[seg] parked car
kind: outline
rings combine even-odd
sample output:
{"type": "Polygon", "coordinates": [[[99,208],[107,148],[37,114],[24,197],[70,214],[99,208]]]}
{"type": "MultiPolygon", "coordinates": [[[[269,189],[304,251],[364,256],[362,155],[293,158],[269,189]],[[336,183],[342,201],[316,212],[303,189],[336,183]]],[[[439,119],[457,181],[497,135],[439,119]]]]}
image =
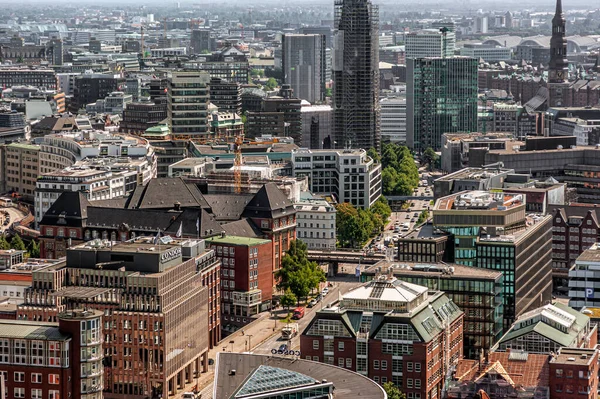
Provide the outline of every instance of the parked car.
{"type": "Polygon", "coordinates": [[[308,304],[307,307],[310,308],[314,307],[317,303],[317,300],[315,299],[311,299],[308,304]]]}

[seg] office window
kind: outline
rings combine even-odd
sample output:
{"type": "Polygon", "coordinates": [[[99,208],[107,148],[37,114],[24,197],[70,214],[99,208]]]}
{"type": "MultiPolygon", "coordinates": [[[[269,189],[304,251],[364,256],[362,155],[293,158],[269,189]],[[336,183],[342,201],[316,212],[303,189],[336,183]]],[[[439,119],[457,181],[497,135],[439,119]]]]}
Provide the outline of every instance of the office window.
{"type": "Polygon", "coordinates": [[[414,364],[414,371],[417,372],[421,372],[421,364],[416,362],[414,364]]]}
{"type": "Polygon", "coordinates": [[[339,367],[343,368],[344,366],[344,358],[338,358],[338,367],[339,367]]]}
{"type": "Polygon", "coordinates": [[[415,389],[420,389],[421,387],[421,380],[419,379],[415,379],[414,382],[415,389]]]}
{"type": "Polygon", "coordinates": [[[338,341],[338,350],[340,351],[344,351],[344,342],[340,341],[339,343],[338,341]]]}
{"type": "Polygon", "coordinates": [[[413,379],[409,378],[407,380],[407,388],[413,388],[413,379]]]}
{"type": "Polygon", "coordinates": [[[14,388],[14,397],[17,398],[24,398],[25,396],[25,388],[14,388]]]}
{"type": "Polygon", "coordinates": [[[381,360],[381,370],[387,370],[387,360],[381,360]]]}
{"type": "Polygon", "coordinates": [[[317,340],[313,340],[313,350],[319,350],[319,341],[317,340]]]}
{"type": "Polygon", "coordinates": [[[352,366],[352,358],[346,358],[346,368],[351,368],[352,366]]]}
{"type": "Polygon", "coordinates": [[[60,399],[60,392],[57,390],[50,390],[48,399],[60,399]]]}
{"type": "Polygon", "coordinates": [[[25,373],[23,372],[14,372],[14,382],[25,382],[25,373]]]}
{"type": "Polygon", "coordinates": [[[379,360],[373,360],[373,369],[375,370],[379,370],[379,360]]]}
{"type": "Polygon", "coordinates": [[[34,383],[41,383],[42,381],[42,374],[40,373],[32,373],[31,376],[31,382],[34,383]]]}
{"type": "Polygon", "coordinates": [[[32,389],[31,391],[31,395],[32,399],[42,399],[42,390],[40,389],[32,389]]]}
{"type": "Polygon", "coordinates": [[[48,377],[48,383],[52,385],[56,385],[60,383],[60,375],[58,374],[49,374],[48,377]]]}

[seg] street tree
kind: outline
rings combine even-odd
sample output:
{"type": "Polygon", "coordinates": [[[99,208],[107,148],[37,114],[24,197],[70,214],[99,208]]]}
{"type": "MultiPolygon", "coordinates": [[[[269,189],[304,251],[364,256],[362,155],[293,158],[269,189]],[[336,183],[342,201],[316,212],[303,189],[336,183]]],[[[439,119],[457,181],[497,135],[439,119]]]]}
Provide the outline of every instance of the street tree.
{"type": "Polygon", "coordinates": [[[283,307],[289,310],[290,307],[295,305],[297,301],[297,299],[293,292],[288,288],[287,288],[284,293],[280,298],[280,302],[282,306],[283,307]]]}
{"type": "Polygon", "coordinates": [[[10,245],[11,248],[17,250],[26,250],[25,244],[24,243],[18,234],[15,234],[11,240],[10,245]]]}
{"type": "Polygon", "coordinates": [[[406,399],[406,395],[397,387],[390,381],[387,382],[383,384],[383,389],[385,390],[388,399],[406,399]]]}
{"type": "Polygon", "coordinates": [[[314,262],[308,261],[307,254],[306,244],[301,241],[295,240],[290,241],[290,247],[285,256],[282,258],[281,267],[276,273],[276,278],[278,279],[277,288],[286,291],[289,289],[295,296],[298,302],[301,298],[307,297],[311,290],[318,288],[320,282],[325,281],[325,275],[321,268],[314,262]]]}

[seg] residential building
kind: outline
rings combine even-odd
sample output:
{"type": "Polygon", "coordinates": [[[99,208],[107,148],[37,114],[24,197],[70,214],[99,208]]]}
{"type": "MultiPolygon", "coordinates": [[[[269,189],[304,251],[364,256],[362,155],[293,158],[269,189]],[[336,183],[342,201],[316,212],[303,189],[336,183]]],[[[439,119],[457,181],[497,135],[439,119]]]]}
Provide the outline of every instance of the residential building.
{"type": "Polygon", "coordinates": [[[447,387],[446,399],[458,399],[479,396],[491,399],[503,399],[508,397],[522,399],[530,398],[551,399],[555,397],[550,394],[549,383],[550,379],[549,362],[551,358],[548,354],[533,354],[515,350],[508,352],[491,352],[477,360],[463,359],[459,361],[453,376],[447,387]]]}
{"type": "Polygon", "coordinates": [[[541,354],[557,353],[561,347],[587,348],[594,348],[597,343],[597,326],[591,326],[590,317],[575,310],[559,302],[548,304],[520,315],[497,343],[493,351],[503,352],[511,350],[523,351],[528,353],[541,354]]]}
{"type": "Polygon", "coordinates": [[[384,98],[380,100],[381,112],[381,137],[383,142],[402,143],[406,143],[406,98],[384,98]]]}
{"type": "Polygon", "coordinates": [[[460,50],[460,55],[463,56],[479,59],[482,59],[486,62],[491,63],[501,61],[506,61],[511,60],[512,54],[512,49],[505,47],[490,47],[477,43],[470,44],[466,43],[460,50]]]}
{"type": "Polygon", "coordinates": [[[4,146],[4,163],[2,172],[4,184],[5,191],[17,193],[25,200],[30,201],[34,200],[34,195],[36,184],[36,180],[40,172],[39,166],[40,162],[39,155],[41,146],[27,143],[12,143],[4,146]]]}
{"type": "Polygon", "coordinates": [[[477,76],[478,60],[474,58],[463,57],[445,58],[408,58],[407,63],[407,131],[406,140],[409,147],[419,152],[423,151],[430,147],[437,151],[442,147],[442,134],[456,132],[477,132],[477,109],[478,95],[477,76]]]}
{"type": "Polygon", "coordinates": [[[294,204],[296,211],[297,229],[296,227],[297,239],[305,243],[308,249],[324,249],[335,250],[337,240],[336,227],[336,210],[334,206],[329,203],[324,199],[310,196],[309,198],[303,198],[294,204]]]}
{"type": "Polygon", "coordinates": [[[191,72],[173,71],[169,79],[167,113],[169,126],[174,139],[188,139],[204,141],[209,137],[208,114],[208,106],[210,97],[209,92],[209,83],[210,77],[208,73],[199,71],[195,72],[191,72]]]}
{"type": "Polygon", "coordinates": [[[318,195],[333,195],[339,203],[347,202],[356,207],[367,209],[381,196],[381,165],[369,157],[364,149],[348,150],[316,150],[300,149],[292,152],[293,175],[297,177],[308,177],[310,191],[318,195]]]}
{"type": "Polygon", "coordinates": [[[323,101],[325,97],[326,41],[325,35],[317,34],[290,34],[286,33],[282,35],[282,67],[284,82],[290,85],[294,92],[297,98],[313,103],[323,101]]]}
{"type": "Polygon", "coordinates": [[[52,319],[56,322],[0,320],[0,341],[5,349],[0,359],[3,386],[8,398],[43,398],[58,399],[62,397],[69,397],[77,399],[94,398],[102,398],[104,368],[103,364],[102,337],[100,330],[102,326],[102,311],[74,309],[62,312],[52,319]]]}
{"type": "Polygon", "coordinates": [[[292,137],[296,143],[302,143],[302,131],[301,100],[295,96],[290,86],[284,84],[281,88],[278,96],[263,98],[260,111],[247,111],[247,127],[246,136],[253,138],[269,135],[275,137],[292,137]]]}
{"type": "Polygon", "coordinates": [[[215,112],[217,111],[211,113],[209,117],[210,131],[214,139],[219,140],[233,142],[235,138],[244,135],[244,124],[240,115],[234,112],[215,112]]]}
{"type": "Polygon", "coordinates": [[[139,237],[134,241],[115,243],[98,240],[70,247],[64,262],[36,271],[32,286],[26,293],[25,303],[18,308],[18,319],[36,321],[54,319],[62,312],[83,306],[104,312],[103,322],[96,325],[97,350],[85,352],[91,358],[103,359],[104,373],[96,377],[96,383],[88,385],[100,387],[105,398],[119,398],[124,395],[140,399],[149,396],[174,396],[185,384],[193,381],[196,373],[208,371],[208,343],[215,344],[219,337],[218,290],[207,286],[207,280],[214,280],[218,287],[220,263],[213,252],[205,249],[203,240],[188,240],[154,243],[155,237],[139,237]],[[209,302],[216,302],[216,315],[209,314],[209,302]],[[169,348],[186,348],[173,354],[169,348]],[[213,269],[208,277],[204,271],[213,269]]]}
{"type": "Polygon", "coordinates": [[[215,393],[217,398],[234,397],[242,399],[257,395],[261,398],[268,399],[277,399],[283,396],[304,397],[323,397],[338,398],[356,396],[366,399],[386,399],[387,395],[381,386],[364,376],[330,365],[294,357],[274,356],[267,356],[248,353],[233,353],[221,352],[217,354],[215,372],[215,393]],[[236,365],[235,373],[230,372],[232,365],[236,365]]]}
{"type": "Polygon", "coordinates": [[[20,67],[9,66],[5,67],[3,66],[0,70],[0,86],[8,88],[16,86],[31,86],[49,89],[52,90],[56,90],[58,82],[56,72],[51,69],[20,67]]]}
{"type": "MultiPolygon", "coordinates": [[[[600,247],[596,241],[591,246],[583,251],[575,261],[575,264],[568,270],[569,306],[578,309],[590,307],[592,308],[597,307],[600,303],[600,247]]],[[[597,240],[597,234],[594,234],[594,240],[597,240]]],[[[594,214],[592,221],[596,219],[594,214]]],[[[597,227],[593,229],[597,232],[597,227]]],[[[584,230],[589,232],[589,229],[584,230]]]]}
{"type": "Polygon", "coordinates": [[[221,261],[221,321],[224,334],[232,333],[250,322],[261,312],[271,309],[272,305],[273,283],[273,259],[272,240],[244,237],[228,236],[224,234],[207,239],[208,247],[213,250],[221,261]]]}
{"type": "Polygon", "coordinates": [[[355,371],[381,384],[392,382],[408,396],[426,398],[441,398],[445,374],[462,358],[463,312],[441,291],[431,291],[425,287],[397,280],[394,276],[381,276],[343,295],[340,301],[319,310],[302,333],[300,340],[300,350],[303,357],[355,371]]]}
{"type": "Polygon", "coordinates": [[[133,102],[127,104],[123,112],[123,118],[119,125],[119,131],[132,134],[141,135],[148,129],[160,124],[167,119],[167,105],[166,96],[152,101],[133,102]]]}
{"type": "Polygon", "coordinates": [[[585,280],[585,275],[594,274],[586,265],[585,258],[591,261],[595,253],[596,244],[600,239],[600,224],[595,209],[575,205],[562,207],[556,206],[553,210],[553,232],[552,247],[553,275],[555,290],[565,293],[569,286],[572,294],[571,298],[574,302],[570,305],[576,309],[584,306],[583,302],[588,299],[593,303],[593,298],[588,298],[585,294],[586,288],[594,288],[593,286],[587,287],[583,286],[577,287],[585,280]],[[583,278],[575,278],[578,276],[583,278]]]}
{"type": "Polygon", "coordinates": [[[466,358],[475,359],[479,357],[482,350],[486,353],[501,338],[503,331],[503,275],[500,271],[487,270],[450,263],[434,263],[396,262],[387,260],[378,262],[361,272],[361,282],[372,281],[380,273],[387,274],[392,273],[395,278],[409,283],[427,287],[431,290],[441,290],[464,312],[463,343],[463,354],[466,358]]]}
{"type": "Polygon", "coordinates": [[[412,32],[405,35],[405,57],[415,59],[419,58],[436,57],[450,58],[454,56],[455,42],[455,33],[451,31],[442,31],[442,29],[426,29],[412,32]]]}
{"type": "Polygon", "coordinates": [[[334,11],[334,19],[333,60],[332,65],[334,85],[333,90],[334,130],[334,139],[333,148],[380,148],[381,143],[379,94],[379,9],[369,0],[336,0],[334,11]]]}
{"type": "Polygon", "coordinates": [[[302,141],[296,143],[299,147],[314,149],[330,148],[332,146],[333,124],[333,108],[329,105],[311,105],[303,101],[300,108],[302,131],[302,141]]]}
{"type": "Polygon", "coordinates": [[[241,96],[242,91],[240,83],[233,81],[229,81],[225,79],[216,77],[218,78],[211,78],[210,83],[210,102],[217,107],[219,112],[227,112],[242,115],[241,96]]]}
{"type": "Polygon", "coordinates": [[[453,253],[455,263],[504,272],[504,326],[505,332],[518,316],[541,305],[546,301],[551,299],[552,291],[551,264],[552,216],[526,215],[525,197],[521,194],[496,193],[480,191],[472,191],[449,195],[437,200],[433,208],[433,226],[453,236],[454,246],[450,249],[453,253]]]}
{"type": "Polygon", "coordinates": [[[233,47],[228,47],[220,51],[205,55],[198,55],[195,59],[184,64],[186,68],[198,69],[209,73],[211,78],[222,78],[242,84],[248,84],[250,68],[248,57],[242,52],[233,47]]]}
{"type": "Polygon", "coordinates": [[[76,113],[80,108],[84,108],[88,104],[95,102],[99,99],[105,98],[111,93],[117,90],[121,79],[113,75],[92,73],[94,74],[83,74],[75,77],[74,86],[73,98],[69,106],[70,111],[76,113]]]}
{"type": "Polygon", "coordinates": [[[550,363],[550,379],[549,386],[552,399],[566,399],[583,398],[592,399],[597,397],[598,393],[598,360],[599,350],[596,348],[568,348],[564,347],[559,349],[558,353],[552,356],[550,363]]]}

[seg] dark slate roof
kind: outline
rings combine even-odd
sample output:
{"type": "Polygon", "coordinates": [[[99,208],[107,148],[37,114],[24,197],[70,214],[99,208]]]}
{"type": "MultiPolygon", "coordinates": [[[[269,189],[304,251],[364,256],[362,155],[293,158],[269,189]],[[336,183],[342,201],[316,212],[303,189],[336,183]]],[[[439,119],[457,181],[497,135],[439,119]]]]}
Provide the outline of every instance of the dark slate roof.
{"type": "Polygon", "coordinates": [[[241,220],[228,223],[221,226],[227,235],[234,236],[245,237],[260,238],[264,236],[264,235],[251,219],[245,218],[241,220]]]}
{"type": "Polygon", "coordinates": [[[44,215],[39,225],[60,225],[76,227],[77,226],[81,227],[87,217],[87,209],[90,203],[85,195],[78,191],[65,191],[57,199],[44,215]]]}
{"type": "Polygon", "coordinates": [[[221,225],[217,222],[213,216],[203,209],[199,209],[185,208],[172,222],[165,230],[166,233],[175,236],[180,226],[182,227],[182,235],[185,237],[193,237],[197,236],[198,232],[196,224],[199,218],[200,224],[200,237],[203,238],[219,235],[224,230],[221,225]]]}
{"type": "Polygon", "coordinates": [[[295,213],[293,205],[284,193],[273,183],[267,183],[257,192],[247,206],[242,214],[243,217],[264,218],[273,218],[281,216],[287,213],[295,213]]]}
{"type": "Polygon", "coordinates": [[[206,194],[204,197],[211,209],[217,220],[222,222],[239,220],[247,205],[253,197],[251,194],[206,194]]]}
{"type": "Polygon", "coordinates": [[[151,180],[144,186],[137,186],[129,198],[126,204],[126,208],[131,209],[172,209],[177,202],[183,208],[189,207],[198,208],[209,208],[208,204],[195,184],[187,184],[182,178],[156,178],[151,180]]]}
{"type": "Polygon", "coordinates": [[[121,198],[117,198],[101,200],[90,201],[90,205],[95,207],[110,208],[117,208],[121,209],[125,208],[126,202],[127,204],[128,198],[126,197],[119,197],[121,198]]]}
{"type": "Polygon", "coordinates": [[[127,225],[130,230],[137,231],[156,232],[160,229],[162,231],[166,230],[182,212],[178,211],[155,210],[137,209],[112,209],[109,211],[105,208],[92,206],[88,206],[88,216],[87,227],[93,227],[115,229],[122,225],[127,225]]]}

